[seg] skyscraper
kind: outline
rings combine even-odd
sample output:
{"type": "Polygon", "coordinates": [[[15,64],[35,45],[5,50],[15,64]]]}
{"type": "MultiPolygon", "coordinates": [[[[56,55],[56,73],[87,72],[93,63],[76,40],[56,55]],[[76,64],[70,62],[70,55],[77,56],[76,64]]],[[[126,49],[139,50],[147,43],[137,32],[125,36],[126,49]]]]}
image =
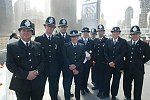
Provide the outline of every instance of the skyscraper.
{"type": "Polygon", "coordinates": [[[139,26],[142,28],[147,28],[148,27],[148,23],[147,19],[148,13],[150,10],[150,0],[140,0],[140,2],[141,14],[139,16],[139,26]]]}
{"type": "Polygon", "coordinates": [[[76,18],[77,20],[76,15],[76,0],[51,0],[51,15],[55,17],[56,21],[57,25],[58,24],[60,19],[63,18],[64,18],[68,21],[68,25],[69,27],[68,28],[69,30],[74,29],[76,29],[76,18]]]}
{"type": "Polygon", "coordinates": [[[0,24],[1,22],[0,27],[0,32],[2,33],[6,33],[12,31],[12,27],[13,17],[13,12],[12,8],[13,10],[12,5],[12,0],[0,0],[0,24]],[[8,27],[9,25],[9,29],[8,27]]]}
{"type": "Polygon", "coordinates": [[[126,28],[130,28],[131,26],[131,20],[133,17],[133,8],[129,6],[126,10],[125,13],[125,21],[124,25],[125,23],[124,27],[126,28]]]}

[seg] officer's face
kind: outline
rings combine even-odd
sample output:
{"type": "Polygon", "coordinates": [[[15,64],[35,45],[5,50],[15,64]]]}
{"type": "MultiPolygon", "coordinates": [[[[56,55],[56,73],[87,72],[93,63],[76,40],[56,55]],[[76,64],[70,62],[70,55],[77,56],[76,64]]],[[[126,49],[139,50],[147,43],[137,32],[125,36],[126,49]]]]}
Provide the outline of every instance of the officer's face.
{"type": "Polygon", "coordinates": [[[22,29],[18,32],[20,33],[20,38],[27,42],[31,40],[32,35],[32,31],[28,29],[22,29]]]}
{"type": "Polygon", "coordinates": [[[75,37],[71,37],[71,41],[74,43],[77,43],[79,36],[73,36],[75,37]]]}
{"type": "Polygon", "coordinates": [[[48,34],[52,34],[55,28],[55,26],[53,25],[45,25],[46,33],[48,34]]]}
{"type": "Polygon", "coordinates": [[[121,32],[112,32],[112,37],[116,39],[117,38],[119,37],[120,33],[121,32]]]}
{"type": "Polygon", "coordinates": [[[88,38],[89,36],[89,32],[83,32],[83,36],[84,38],[88,38]]]}
{"type": "Polygon", "coordinates": [[[92,39],[95,39],[97,34],[91,34],[92,39]]]}
{"type": "Polygon", "coordinates": [[[135,41],[139,39],[140,37],[140,35],[138,34],[132,34],[131,37],[132,40],[135,41]]]}
{"type": "Polygon", "coordinates": [[[67,26],[60,26],[59,28],[61,33],[65,33],[67,30],[67,26]]]}
{"type": "Polygon", "coordinates": [[[103,31],[98,31],[98,33],[99,37],[103,37],[105,32],[103,31]]]}

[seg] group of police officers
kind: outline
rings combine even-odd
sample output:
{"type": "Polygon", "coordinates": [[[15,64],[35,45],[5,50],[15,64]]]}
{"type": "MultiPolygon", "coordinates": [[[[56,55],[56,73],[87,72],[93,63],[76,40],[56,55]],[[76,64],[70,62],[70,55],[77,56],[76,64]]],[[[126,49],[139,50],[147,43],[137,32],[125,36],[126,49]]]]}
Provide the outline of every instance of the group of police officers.
{"type": "Polygon", "coordinates": [[[7,45],[7,59],[6,64],[9,71],[13,73],[9,89],[16,91],[17,100],[42,100],[44,94],[46,81],[48,78],[49,86],[49,93],[52,100],[58,100],[59,83],[59,79],[62,71],[64,94],[65,100],[70,100],[70,96],[71,97],[75,96],[71,93],[71,87],[73,78],[74,78],[75,88],[75,95],[76,100],[80,100],[80,90],[82,95],[86,95],[86,93],[90,93],[90,90],[88,88],[88,82],[90,70],[91,68],[91,76],[93,85],[92,90],[98,89],[99,91],[97,95],[101,100],[110,96],[110,90],[111,92],[111,100],[117,100],[116,96],[118,95],[119,84],[122,72],[124,72],[123,77],[123,87],[125,99],[123,100],[131,100],[131,96],[132,82],[134,79],[134,100],[141,100],[142,88],[143,84],[144,72],[144,65],[150,58],[150,49],[147,43],[140,40],[140,36],[141,32],[139,26],[132,26],[130,30],[131,40],[127,42],[127,41],[119,36],[121,32],[120,27],[113,27],[111,31],[113,37],[109,38],[105,38],[105,30],[103,25],[98,25],[97,29],[91,29],[91,32],[88,27],[84,27],[81,31],[82,32],[81,37],[76,29],[69,32],[71,33],[67,35],[67,20],[62,18],[59,22],[59,32],[56,34],[52,34],[56,26],[55,18],[50,16],[46,20],[44,24],[45,32],[43,35],[35,37],[35,41],[32,41],[31,39],[33,31],[32,23],[30,20],[26,19],[22,21],[18,30],[20,35],[20,40],[16,42],[7,45]]]}

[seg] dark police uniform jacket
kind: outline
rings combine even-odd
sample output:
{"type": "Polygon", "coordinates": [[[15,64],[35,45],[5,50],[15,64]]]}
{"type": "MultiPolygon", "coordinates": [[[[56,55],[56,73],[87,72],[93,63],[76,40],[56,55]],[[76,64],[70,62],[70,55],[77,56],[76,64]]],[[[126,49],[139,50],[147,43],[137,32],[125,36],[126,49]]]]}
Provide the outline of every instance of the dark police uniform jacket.
{"type": "Polygon", "coordinates": [[[106,62],[104,55],[104,48],[107,38],[105,37],[103,37],[101,41],[99,38],[95,38],[94,41],[94,61],[98,62],[96,63],[100,62],[105,64],[106,62]]]}
{"type": "Polygon", "coordinates": [[[10,85],[10,89],[17,91],[25,92],[30,91],[36,89],[44,88],[43,80],[44,62],[44,57],[42,49],[40,43],[32,41],[30,43],[29,47],[26,47],[24,43],[20,40],[19,41],[14,43],[10,44],[7,45],[7,59],[6,64],[9,71],[13,73],[12,79],[10,85]],[[27,77],[29,73],[29,71],[33,71],[31,70],[38,70],[39,74],[39,76],[33,80],[27,80],[27,77]]]}
{"type": "Polygon", "coordinates": [[[146,73],[144,71],[144,63],[145,63],[150,60],[150,50],[148,44],[140,40],[135,44],[137,45],[133,46],[132,45],[132,41],[128,41],[127,50],[126,58],[125,63],[126,61],[125,71],[130,72],[128,73],[136,74],[138,75],[146,73]]]}
{"type": "Polygon", "coordinates": [[[93,40],[92,40],[88,38],[88,40],[86,44],[84,42],[83,38],[82,38],[78,40],[78,42],[84,44],[85,48],[85,52],[86,50],[91,56],[91,60],[88,61],[94,61],[92,60],[94,56],[93,54],[95,53],[93,53],[94,49],[94,44],[93,40]]]}
{"type": "Polygon", "coordinates": [[[67,42],[64,46],[63,51],[64,56],[64,60],[65,66],[64,64],[65,68],[64,66],[64,72],[70,73],[73,74],[73,72],[69,69],[69,65],[71,64],[75,64],[77,68],[76,69],[80,72],[82,72],[83,62],[85,58],[85,49],[83,44],[79,43],[78,42],[76,47],[73,47],[72,43],[70,41],[68,44],[67,42]]]}
{"type": "Polygon", "coordinates": [[[113,39],[112,38],[108,39],[107,39],[104,49],[104,55],[106,59],[107,64],[110,64],[108,63],[113,61],[115,64],[115,68],[120,69],[122,69],[124,66],[124,59],[127,47],[127,43],[126,40],[119,37],[118,40],[114,46],[113,39]]]}
{"type": "Polygon", "coordinates": [[[57,64],[60,62],[58,62],[61,52],[60,45],[60,41],[59,37],[52,35],[51,40],[48,39],[46,35],[47,34],[43,34],[43,35],[36,37],[35,40],[36,41],[41,43],[42,49],[43,50],[46,61],[46,72],[47,76],[50,70],[48,69],[52,69],[49,67],[54,67],[52,68],[57,69],[59,65],[57,64]]]}
{"type": "Polygon", "coordinates": [[[60,46],[61,52],[59,56],[59,64],[60,68],[62,68],[64,64],[64,60],[63,57],[64,59],[63,54],[63,47],[65,43],[69,43],[71,40],[70,36],[68,34],[67,36],[67,32],[65,38],[62,36],[60,32],[59,33],[54,36],[56,36],[60,38],[60,42],[61,48],[60,46]]]}

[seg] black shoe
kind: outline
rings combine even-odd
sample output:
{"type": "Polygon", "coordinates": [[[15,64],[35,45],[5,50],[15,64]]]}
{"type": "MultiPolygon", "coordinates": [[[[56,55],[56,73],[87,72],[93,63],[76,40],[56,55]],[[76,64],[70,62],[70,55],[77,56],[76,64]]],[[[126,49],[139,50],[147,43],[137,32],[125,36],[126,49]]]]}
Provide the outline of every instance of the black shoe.
{"type": "Polygon", "coordinates": [[[74,94],[72,93],[70,93],[70,97],[74,97],[74,94]]]}
{"type": "Polygon", "coordinates": [[[103,94],[101,92],[98,92],[97,97],[99,97],[103,94]]]}
{"type": "Polygon", "coordinates": [[[131,98],[127,97],[125,97],[124,100],[131,100],[131,98]]]}
{"type": "Polygon", "coordinates": [[[84,89],[88,94],[90,92],[88,88],[84,89]]]}
{"type": "Polygon", "coordinates": [[[92,90],[97,90],[99,88],[97,87],[92,87],[92,90]]]}
{"type": "Polygon", "coordinates": [[[110,100],[117,100],[116,97],[117,96],[112,96],[112,99],[110,100]]]}
{"type": "Polygon", "coordinates": [[[85,91],[83,90],[81,90],[81,94],[84,95],[85,95],[85,91]]]}

